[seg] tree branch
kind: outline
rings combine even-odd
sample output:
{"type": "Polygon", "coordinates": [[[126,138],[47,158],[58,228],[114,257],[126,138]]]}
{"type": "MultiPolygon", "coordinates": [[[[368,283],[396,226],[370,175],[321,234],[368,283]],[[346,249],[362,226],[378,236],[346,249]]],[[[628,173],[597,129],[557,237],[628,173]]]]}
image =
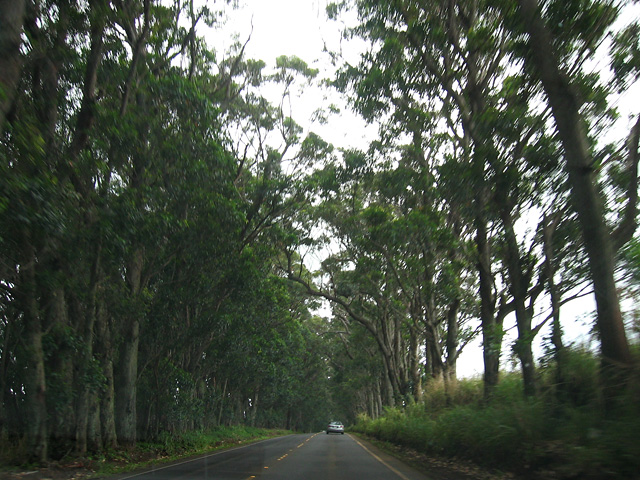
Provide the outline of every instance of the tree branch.
{"type": "Polygon", "coordinates": [[[617,251],[629,241],[633,236],[637,227],[638,180],[638,165],[640,156],[638,151],[640,139],[640,116],[639,114],[637,120],[632,128],[628,137],[627,144],[628,153],[627,157],[629,181],[628,188],[628,199],[624,213],[623,220],[613,233],[614,251],[617,251]]]}

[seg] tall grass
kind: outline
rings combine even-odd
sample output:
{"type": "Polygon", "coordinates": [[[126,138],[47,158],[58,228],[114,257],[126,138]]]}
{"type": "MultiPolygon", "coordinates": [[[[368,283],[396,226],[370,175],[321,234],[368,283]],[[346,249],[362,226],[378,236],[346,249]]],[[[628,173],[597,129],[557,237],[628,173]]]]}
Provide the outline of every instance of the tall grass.
{"type": "Polygon", "coordinates": [[[565,383],[562,388],[554,383],[555,376],[552,371],[540,371],[541,392],[536,398],[525,398],[522,393],[522,384],[519,374],[504,374],[491,400],[486,403],[483,399],[481,379],[461,380],[447,402],[443,385],[433,383],[426,389],[424,402],[401,408],[388,409],[381,418],[376,419],[360,416],[353,430],[426,453],[472,460],[481,465],[536,475],[540,478],[637,478],[640,471],[640,408],[637,395],[630,391],[616,411],[605,414],[597,381],[598,363],[590,353],[573,352],[565,383]]]}
{"type": "Polygon", "coordinates": [[[141,448],[147,447],[156,451],[160,450],[166,455],[171,457],[189,454],[197,454],[206,452],[217,447],[236,444],[251,440],[270,437],[275,435],[287,433],[283,431],[271,430],[239,425],[241,426],[221,426],[211,430],[187,432],[178,435],[166,433],[160,435],[158,441],[151,443],[140,443],[141,448]]]}

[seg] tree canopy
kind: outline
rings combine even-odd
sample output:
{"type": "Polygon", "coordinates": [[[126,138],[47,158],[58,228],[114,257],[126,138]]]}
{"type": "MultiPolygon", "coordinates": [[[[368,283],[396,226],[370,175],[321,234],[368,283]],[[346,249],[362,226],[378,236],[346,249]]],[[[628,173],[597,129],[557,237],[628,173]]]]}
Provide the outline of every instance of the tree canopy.
{"type": "MultiPolygon", "coordinates": [[[[459,357],[474,339],[482,339],[485,398],[492,397],[507,348],[519,359],[525,396],[538,395],[535,342],[547,328],[561,385],[565,355],[563,305],[587,291],[597,302],[594,329],[600,344],[605,397],[614,399],[635,364],[628,340],[637,330],[637,312],[625,310],[624,298],[637,295],[640,272],[637,217],[640,117],[620,118],[618,99],[638,84],[640,32],[631,1],[495,0],[346,0],[327,5],[330,20],[355,11],[358,20],[344,29],[345,40],[360,38],[368,45],[356,63],[342,62],[339,52],[328,52],[339,70],[331,77],[296,56],[278,56],[273,66],[247,56],[240,41],[223,53],[207,43],[207,33],[231,5],[203,6],[196,2],[20,0],[0,3],[0,434],[4,438],[25,438],[31,460],[43,462],[72,450],[80,455],[163,435],[237,423],[312,431],[338,416],[350,421],[363,411],[375,419],[388,407],[420,402],[427,384],[443,381],[449,393],[456,385],[459,357]],[[335,145],[290,116],[296,88],[311,84],[331,95],[342,95],[356,113],[379,130],[362,150],[335,145]],[[518,335],[514,343],[504,340],[511,321],[518,335]]],[[[330,123],[338,109],[316,113],[330,123]]]]}

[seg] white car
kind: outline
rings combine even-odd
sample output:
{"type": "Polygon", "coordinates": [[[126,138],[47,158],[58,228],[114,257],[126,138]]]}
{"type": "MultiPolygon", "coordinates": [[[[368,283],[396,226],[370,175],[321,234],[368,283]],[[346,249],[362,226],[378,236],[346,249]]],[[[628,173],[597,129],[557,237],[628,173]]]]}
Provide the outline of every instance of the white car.
{"type": "Polygon", "coordinates": [[[342,423],[338,422],[331,422],[327,427],[326,432],[327,434],[332,433],[337,433],[344,434],[344,426],[342,423]]]}

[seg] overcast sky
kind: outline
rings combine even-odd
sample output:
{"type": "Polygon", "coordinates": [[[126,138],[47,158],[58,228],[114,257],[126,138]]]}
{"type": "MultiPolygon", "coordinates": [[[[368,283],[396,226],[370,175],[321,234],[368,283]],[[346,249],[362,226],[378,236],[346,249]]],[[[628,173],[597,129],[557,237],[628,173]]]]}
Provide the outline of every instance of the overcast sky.
{"type": "MultiPolygon", "coordinates": [[[[360,40],[342,41],[341,34],[344,23],[328,20],[325,11],[328,0],[240,0],[237,9],[226,8],[226,25],[212,36],[211,45],[220,54],[224,54],[236,40],[243,44],[249,39],[245,52],[247,57],[265,61],[268,69],[275,67],[276,58],[283,55],[299,57],[311,67],[319,70],[318,79],[331,78],[335,70],[329,54],[325,50],[338,51],[351,62],[357,62],[364,43],[360,40]]],[[[306,87],[291,98],[291,117],[304,128],[305,132],[313,131],[337,147],[356,147],[365,149],[377,129],[373,126],[366,128],[364,122],[350,112],[339,95],[326,89],[306,87]],[[331,104],[335,104],[341,108],[341,115],[332,117],[326,126],[311,122],[311,115],[319,108],[326,108],[331,104]]]]}
{"type": "Polygon", "coordinates": [[[230,13],[228,25],[240,34],[241,39],[247,38],[253,25],[253,32],[247,49],[249,55],[263,60],[272,65],[278,55],[295,55],[310,63],[317,61],[320,57],[325,40],[331,42],[339,33],[335,24],[331,24],[326,20],[324,0],[243,0],[240,8],[230,13]]]}

